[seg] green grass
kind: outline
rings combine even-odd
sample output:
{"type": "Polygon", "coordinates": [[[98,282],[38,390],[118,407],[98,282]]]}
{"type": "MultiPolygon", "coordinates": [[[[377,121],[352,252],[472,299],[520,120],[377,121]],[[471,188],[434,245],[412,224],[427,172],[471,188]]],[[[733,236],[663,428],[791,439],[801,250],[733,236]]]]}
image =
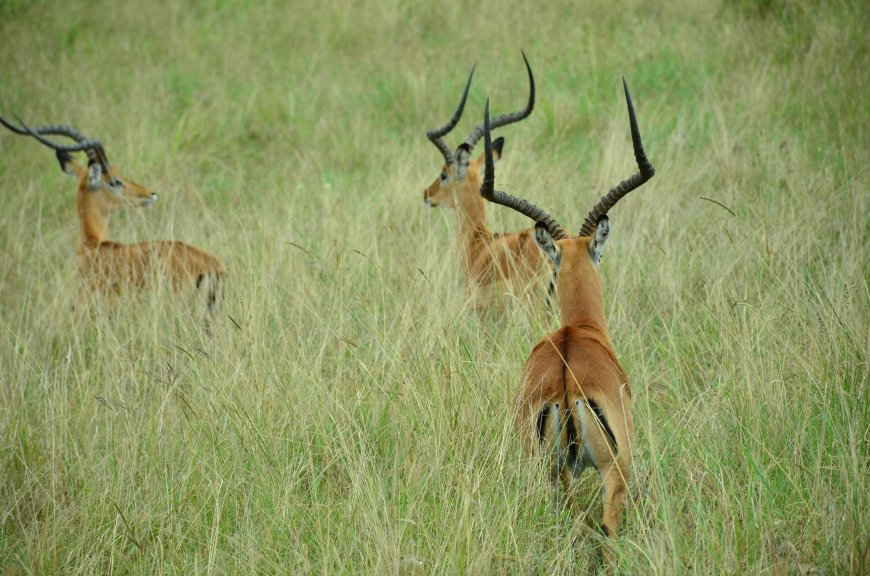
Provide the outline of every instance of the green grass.
{"type": "MultiPolygon", "coordinates": [[[[575,231],[597,197],[634,170],[619,78],[628,78],[656,178],[612,212],[613,234],[602,265],[610,332],[633,387],[636,442],[630,503],[622,533],[612,544],[622,572],[633,574],[858,574],[870,572],[870,166],[870,12],[864,3],[799,1],[518,3],[335,2],[317,6],[218,0],[142,4],[0,1],[0,113],[38,122],[67,122],[103,140],[114,167],[162,195],[154,207],[119,214],[110,221],[112,239],[125,242],[174,237],[220,256],[229,273],[225,316],[211,338],[189,319],[189,306],[166,289],[107,302],[78,293],[74,255],[78,236],[73,181],[60,172],[51,152],[31,140],[0,132],[0,568],[8,574],[309,573],[557,574],[599,570],[592,536],[571,544],[580,524],[599,524],[598,480],[588,471],[579,514],[554,514],[542,472],[522,457],[509,412],[523,364],[534,343],[553,327],[537,294],[488,316],[476,316],[464,299],[452,212],[424,209],[421,190],[437,176],[441,159],[423,133],[448,120],[472,62],[479,63],[465,118],[449,142],[456,143],[479,121],[488,95],[496,114],[522,106],[527,89],[519,48],[525,48],[539,81],[538,107],[527,122],[502,130],[507,141],[498,176],[501,187],[539,202],[575,231]]],[[[489,220],[498,231],[529,226],[519,215],[492,209],[489,220]]]]}

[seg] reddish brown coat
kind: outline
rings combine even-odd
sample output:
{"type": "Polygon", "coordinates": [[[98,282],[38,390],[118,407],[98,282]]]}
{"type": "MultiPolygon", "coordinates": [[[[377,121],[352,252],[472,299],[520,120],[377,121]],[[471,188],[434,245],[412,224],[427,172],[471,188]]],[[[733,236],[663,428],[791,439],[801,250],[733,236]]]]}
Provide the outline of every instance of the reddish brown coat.
{"type": "Polygon", "coordinates": [[[455,163],[452,167],[443,166],[442,171],[450,176],[447,183],[443,185],[440,176],[424,191],[424,201],[431,206],[447,206],[455,209],[457,214],[459,245],[467,285],[471,293],[479,288],[489,288],[495,285],[508,284],[520,290],[524,290],[548,269],[546,259],[536,245],[532,228],[512,233],[493,233],[486,221],[485,203],[479,194],[482,181],[483,156],[469,160],[464,178],[458,182],[453,179],[453,172],[456,168],[455,163]]]}
{"type": "Polygon", "coordinates": [[[561,483],[571,505],[574,479],[586,466],[594,466],[602,479],[604,508],[602,528],[606,534],[615,535],[625,506],[632,453],[633,426],[631,414],[631,393],[627,377],[614,352],[605,321],[603,293],[597,261],[610,227],[604,224],[599,237],[576,237],[553,242],[546,230],[539,230],[542,249],[548,250],[558,269],[556,284],[561,310],[562,327],[544,338],[536,345],[528,358],[515,404],[516,425],[522,437],[527,454],[549,455],[552,481],[561,483]],[[600,241],[597,253],[593,245],[600,241]]]}
{"type": "Polygon", "coordinates": [[[196,290],[204,292],[207,311],[214,312],[225,275],[223,264],[215,257],[193,246],[177,241],[163,241],[122,244],[108,240],[108,216],[113,212],[126,207],[148,205],[156,201],[156,194],[146,187],[114,174],[101,174],[102,184],[91,181],[93,175],[71,158],[61,155],[62,169],[78,180],[76,200],[80,223],[81,236],[78,249],[79,271],[85,284],[96,291],[114,293],[133,288],[149,288],[161,277],[175,290],[196,290]],[[113,179],[121,182],[123,186],[113,192],[109,185],[113,179]]]}

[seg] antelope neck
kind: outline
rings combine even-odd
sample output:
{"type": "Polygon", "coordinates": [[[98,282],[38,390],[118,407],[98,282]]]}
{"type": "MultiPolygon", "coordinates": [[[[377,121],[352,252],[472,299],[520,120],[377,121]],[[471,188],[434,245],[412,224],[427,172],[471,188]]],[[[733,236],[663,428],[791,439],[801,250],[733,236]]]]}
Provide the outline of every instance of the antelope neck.
{"type": "Polygon", "coordinates": [[[478,191],[482,182],[479,175],[468,174],[466,182],[463,182],[464,190],[457,190],[455,194],[456,202],[455,208],[457,215],[460,240],[463,255],[466,260],[466,265],[470,266],[484,244],[492,238],[492,233],[486,223],[484,200],[480,196],[478,191]]]}
{"type": "MultiPolygon", "coordinates": [[[[566,302],[561,302],[561,325],[591,330],[600,333],[610,341],[604,310],[603,294],[599,286],[598,290],[578,290],[575,297],[566,302]],[[596,294],[596,293],[602,296],[596,298],[583,295],[596,294]]],[[[587,279],[581,283],[586,284],[596,281],[587,279]]]]}
{"type": "Polygon", "coordinates": [[[96,245],[106,240],[108,235],[108,227],[106,215],[103,214],[92,195],[85,189],[80,187],[77,194],[77,207],[80,221],[81,237],[80,245],[85,246],[96,245]]]}

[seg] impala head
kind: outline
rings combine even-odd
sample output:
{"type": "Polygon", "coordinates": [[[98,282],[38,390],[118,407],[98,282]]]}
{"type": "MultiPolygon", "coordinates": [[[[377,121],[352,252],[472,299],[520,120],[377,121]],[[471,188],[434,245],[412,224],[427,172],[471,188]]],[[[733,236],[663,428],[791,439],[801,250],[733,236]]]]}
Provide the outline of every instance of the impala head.
{"type": "Polygon", "coordinates": [[[611,228],[606,214],[620,199],[652,178],[655,172],[644,151],[634,109],[624,78],[623,83],[629,117],[634,152],[639,171],[613,189],[597,203],[588,215],[577,236],[569,235],[548,213],[526,201],[494,189],[494,160],[490,151],[489,116],[489,103],[487,99],[484,120],[485,155],[485,173],[480,192],[485,199],[511,208],[535,220],[535,238],[537,244],[553,263],[559,297],[564,309],[564,296],[574,294],[590,294],[589,289],[601,294],[601,286],[598,267],[604,246],[609,237],[611,228]]]}
{"type": "Polygon", "coordinates": [[[62,151],[56,151],[57,158],[63,171],[74,178],[79,182],[79,192],[87,194],[98,207],[103,214],[108,214],[123,208],[141,206],[147,206],[154,203],[158,197],[156,193],[147,188],[124,177],[117,175],[114,170],[110,168],[108,173],[99,162],[89,161],[87,168],[79,164],[69,153],[62,151]]]}
{"type": "MultiPolygon", "coordinates": [[[[444,160],[439,176],[424,190],[423,200],[426,205],[431,207],[443,205],[454,207],[456,194],[466,193],[474,197],[478,194],[484,159],[483,155],[476,159],[472,157],[474,147],[483,135],[483,126],[476,126],[466,140],[453,151],[443,142],[443,137],[453,130],[460,119],[465,105],[475,68],[473,67],[469,76],[459,105],[450,121],[444,127],[427,131],[427,136],[443,156],[444,160]]],[[[490,130],[522,120],[529,116],[534,108],[535,96],[534,78],[526,56],[522,53],[527,70],[530,86],[529,99],[525,110],[493,118],[490,130]]],[[[501,156],[505,138],[499,138],[492,143],[492,155],[497,161],[501,156]]]]}
{"type": "Polygon", "coordinates": [[[87,138],[75,129],[65,125],[49,125],[31,128],[19,120],[20,126],[15,125],[0,116],[0,122],[10,130],[20,135],[29,135],[55,151],[62,170],[79,181],[79,194],[86,194],[91,204],[95,205],[104,215],[129,206],[147,206],[157,200],[157,194],[145,187],[117,174],[111,166],[102,145],[99,140],[87,138]],[[74,140],[76,144],[66,145],[59,144],[48,139],[47,135],[63,136],[74,140]],[[72,152],[84,151],[89,159],[86,168],[73,159],[72,152]]]}
{"type": "MultiPolygon", "coordinates": [[[[478,194],[479,184],[482,178],[484,159],[483,155],[475,159],[471,158],[471,152],[463,145],[455,152],[456,160],[453,164],[444,164],[439,175],[424,191],[424,203],[428,206],[433,207],[442,206],[455,207],[456,201],[456,195],[464,193],[474,195],[478,194]]],[[[493,153],[495,162],[500,159],[504,143],[504,137],[499,137],[493,143],[493,153]]]]}

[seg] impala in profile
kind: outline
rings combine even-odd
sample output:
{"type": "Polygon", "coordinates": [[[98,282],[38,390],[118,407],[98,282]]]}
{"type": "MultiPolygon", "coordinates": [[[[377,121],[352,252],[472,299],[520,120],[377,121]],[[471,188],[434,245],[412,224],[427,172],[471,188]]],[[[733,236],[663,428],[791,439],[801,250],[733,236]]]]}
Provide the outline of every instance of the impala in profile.
{"type": "Polygon", "coordinates": [[[108,215],[120,209],[133,206],[148,206],[157,200],[157,194],[145,187],[117,174],[110,165],[104,149],[99,140],[87,138],[74,128],[64,125],[49,125],[31,128],[23,123],[19,127],[0,116],[0,123],[18,135],[29,135],[55,151],[62,170],[77,180],[76,200],[81,232],[78,250],[80,274],[85,283],[98,292],[115,293],[127,288],[142,288],[153,284],[158,276],[165,278],[175,290],[193,289],[199,292],[204,302],[207,321],[215,315],[225,273],[222,263],[215,257],[195,247],[176,241],[162,241],[122,244],[108,240],[108,215]],[[71,155],[75,152],[85,152],[88,159],[87,167],[80,165],[71,155]],[[75,144],[57,144],[46,136],[61,136],[74,140],[75,144]]]}
{"type": "MultiPolygon", "coordinates": [[[[482,178],[483,157],[472,159],[472,150],[483,135],[483,126],[476,126],[466,140],[455,149],[448,148],[443,139],[457,125],[464,109],[474,72],[472,67],[459,105],[450,121],[442,127],[428,131],[427,136],[441,153],[445,162],[438,177],[424,192],[424,203],[430,207],[445,206],[454,208],[457,214],[460,251],[469,293],[476,296],[476,288],[488,287],[497,282],[506,281],[523,288],[544,269],[546,262],[534,242],[531,229],[505,234],[492,233],[486,222],[485,205],[479,194],[482,178]]],[[[523,120],[532,113],[535,102],[535,86],[533,73],[524,52],[523,55],[529,79],[529,100],[524,110],[494,118],[490,126],[491,130],[523,120]]],[[[492,152],[497,160],[501,156],[505,138],[499,138],[493,143],[492,152]]]]}
{"type": "MultiPolygon", "coordinates": [[[[557,296],[561,310],[561,328],[549,334],[536,345],[528,358],[515,404],[516,424],[524,438],[527,453],[543,453],[549,457],[551,478],[557,491],[561,480],[570,507],[572,503],[572,481],[588,466],[594,467],[602,479],[603,511],[602,530],[606,536],[615,536],[625,506],[632,453],[633,429],[631,411],[631,394],[628,379],[616,356],[607,327],[599,262],[611,230],[607,213],[621,198],[653,177],[655,171],[644,151],[633,106],[627,86],[623,80],[635,157],[639,172],[609,191],[589,213],[578,236],[571,236],[547,213],[530,203],[494,189],[494,157],[489,131],[489,104],[487,100],[484,122],[485,152],[485,173],[481,195],[489,201],[512,208],[535,221],[535,241],[553,264],[557,296]]],[[[613,569],[613,556],[606,552],[608,566],[613,569]]]]}

